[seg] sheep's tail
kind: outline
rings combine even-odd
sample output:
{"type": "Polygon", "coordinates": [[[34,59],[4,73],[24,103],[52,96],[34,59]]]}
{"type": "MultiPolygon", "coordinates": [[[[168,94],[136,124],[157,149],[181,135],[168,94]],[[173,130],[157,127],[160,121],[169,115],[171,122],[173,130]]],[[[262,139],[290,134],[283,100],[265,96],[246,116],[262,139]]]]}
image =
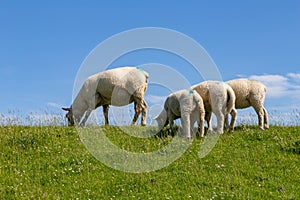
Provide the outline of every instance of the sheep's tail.
{"type": "Polygon", "coordinates": [[[226,87],[227,93],[227,102],[226,113],[230,113],[232,109],[236,108],[235,107],[235,103],[236,97],[234,92],[232,88],[228,85],[228,87],[226,87]]]}

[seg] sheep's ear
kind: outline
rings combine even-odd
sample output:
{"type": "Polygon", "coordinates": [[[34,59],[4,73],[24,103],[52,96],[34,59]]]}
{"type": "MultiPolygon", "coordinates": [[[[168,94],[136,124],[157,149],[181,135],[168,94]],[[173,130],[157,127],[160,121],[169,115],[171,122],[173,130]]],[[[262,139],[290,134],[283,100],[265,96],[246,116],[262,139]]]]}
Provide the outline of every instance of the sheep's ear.
{"type": "Polygon", "coordinates": [[[62,110],[67,111],[71,111],[71,108],[68,108],[62,107],[62,110]]]}

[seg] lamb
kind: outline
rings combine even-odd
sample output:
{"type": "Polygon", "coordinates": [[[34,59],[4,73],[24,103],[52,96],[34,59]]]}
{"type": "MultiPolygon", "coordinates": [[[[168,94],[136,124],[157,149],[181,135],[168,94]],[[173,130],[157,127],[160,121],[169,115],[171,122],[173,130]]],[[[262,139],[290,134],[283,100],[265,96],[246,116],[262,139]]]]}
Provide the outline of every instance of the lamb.
{"type": "Polygon", "coordinates": [[[204,137],[204,120],[205,112],[203,102],[201,96],[196,92],[192,90],[180,90],[173,93],[168,96],[164,104],[164,108],[158,116],[154,117],[158,124],[160,131],[164,127],[169,124],[172,132],[173,128],[173,121],[176,119],[181,118],[181,121],[183,133],[185,133],[187,138],[191,138],[191,132],[193,128],[195,121],[197,121],[199,126],[200,137],[204,137]]]}
{"type": "Polygon", "coordinates": [[[86,122],[91,112],[98,107],[103,106],[103,110],[105,121],[105,125],[109,125],[108,116],[109,105],[118,106],[123,106],[134,102],[134,107],[135,113],[132,124],[135,124],[141,112],[142,114],[141,121],[141,125],[146,126],[146,117],[148,109],[148,106],[144,99],[144,96],[148,86],[148,73],[141,68],[133,67],[122,67],[109,70],[95,74],[87,78],[70,108],[61,108],[69,113],[66,114],[69,126],[78,125],[85,125],[86,122]]]}
{"type": "Polygon", "coordinates": [[[269,128],[268,121],[268,115],[267,111],[264,107],[264,103],[266,91],[266,86],[261,83],[257,81],[245,79],[235,79],[227,82],[232,88],[234,91],[236,96],[236,100],[235,105],[237,109],[241,109],[246,108],[252,106],[256,112],[258,116],[258,120],[259,126],[261,130],[267,129],[269,128]]]}
{"type": "Polygon", "coordinates": [[[211,125],[211,117],[212,111],[216,115],[217,119],[217,133],[222,134],[224,129],[225,116],[231,112],[233,117],[229,128],[231,132],[234,130],[234,126],[236,117],[235,100],[236,98],[234,92],[231,87],[227,84],[223,82],[209,80],[211,81],[205,81],[195,85],[190,88],[196,90],[200,95],[202,97],[205,109],[205,119],[208,125],[208,131],[210,132],[214,131],[211,125]]]}

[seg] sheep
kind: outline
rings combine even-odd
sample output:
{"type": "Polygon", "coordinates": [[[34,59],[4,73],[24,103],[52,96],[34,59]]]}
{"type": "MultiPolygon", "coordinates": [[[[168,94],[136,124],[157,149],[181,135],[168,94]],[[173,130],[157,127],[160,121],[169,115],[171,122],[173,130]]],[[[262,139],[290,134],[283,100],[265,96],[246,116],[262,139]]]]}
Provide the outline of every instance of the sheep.
{"type": "Polygon", "coordinates": [[[98,107],[103,106],[103,110],[105,121],[105,125],[109,125],[108,116],[109,105],[118,106],[123,106],[134,102],[135,115],[132,121],[132,125],[135,124],[141,112],[142,112],[141,123],[142,127],[146,125],[146,117],[148,109],[148,106],[144,99],[144,96],[148,86],[148,73],[141,68],[133,67],[120,67],[95,74],[87,78],[70,108],[61,108],[68,112],[66,116],[69,126],[80,125],[84,126],[91,112],[98,107]]]}
{"type": "Polygon", "coordinates": [[[197,121],[199,126],[200,137],[204,137],[204,118],[205,114],[203,102],[201,96],[196,92],[192,90],[180,90],[173,93],[168,96],[164,104],[164,108],[160,114],[154,118],[157,122],[160,131],[164,127],[169,124],[171,132],[173,129],[173,121],[176,119],[181,118],[181,121],[183,133],[185,133],[187,138],[191,138],[191,132],[193,128],[195,121],[197,121]]]}
{"type": "Polygon", "coordinates": [[[232,88],[234,91],[236,96],[236,100],[235,105],[237,109],[241,109],[246,108],[252,106],[256,112],[258,116],[258,120],[259,126],[261,130],[267,129],[269,128],[268,121],[268,113],[263,104],[264,104],[265,97],[266,91],[266,86],[263,84],[257,81],[245,79],[241,78],[242,79],[237,79],[231,80],[227,82],[232,88]]]}
{"type": "Polygon", "coordinates": [[[190,88],[199,93],[203,100],[204,105],[205,109],[205,119],[208,125],[208,131],[210,132],[214,131],[211,125],[211,117],[212,111],[216,115],[217,119],[217,133],[222,134],[224,129],[225,116],[231,112],[233,117],[229,128],[231,132],[234,130],[234,126],[236,117],[235,100],[235,96],[234,92],[230,86],[224,82],[209,80],[210,81],[205,81],[195,85],[190,88]]]}

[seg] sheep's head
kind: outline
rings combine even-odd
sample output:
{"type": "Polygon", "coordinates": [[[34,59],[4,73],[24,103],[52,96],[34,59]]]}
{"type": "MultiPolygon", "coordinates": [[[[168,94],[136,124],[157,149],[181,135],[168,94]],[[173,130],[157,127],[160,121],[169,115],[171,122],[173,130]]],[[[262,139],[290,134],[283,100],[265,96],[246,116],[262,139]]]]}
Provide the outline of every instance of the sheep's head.
{"type": "Polygon", "coordinates": [[[75,125],[74,120],[73,112],[72,111],[72,107],[70,108],[61,108],[65,111],[67,111],[66,117],[68,121],[68,126],[74,126],[75,125]]]}

